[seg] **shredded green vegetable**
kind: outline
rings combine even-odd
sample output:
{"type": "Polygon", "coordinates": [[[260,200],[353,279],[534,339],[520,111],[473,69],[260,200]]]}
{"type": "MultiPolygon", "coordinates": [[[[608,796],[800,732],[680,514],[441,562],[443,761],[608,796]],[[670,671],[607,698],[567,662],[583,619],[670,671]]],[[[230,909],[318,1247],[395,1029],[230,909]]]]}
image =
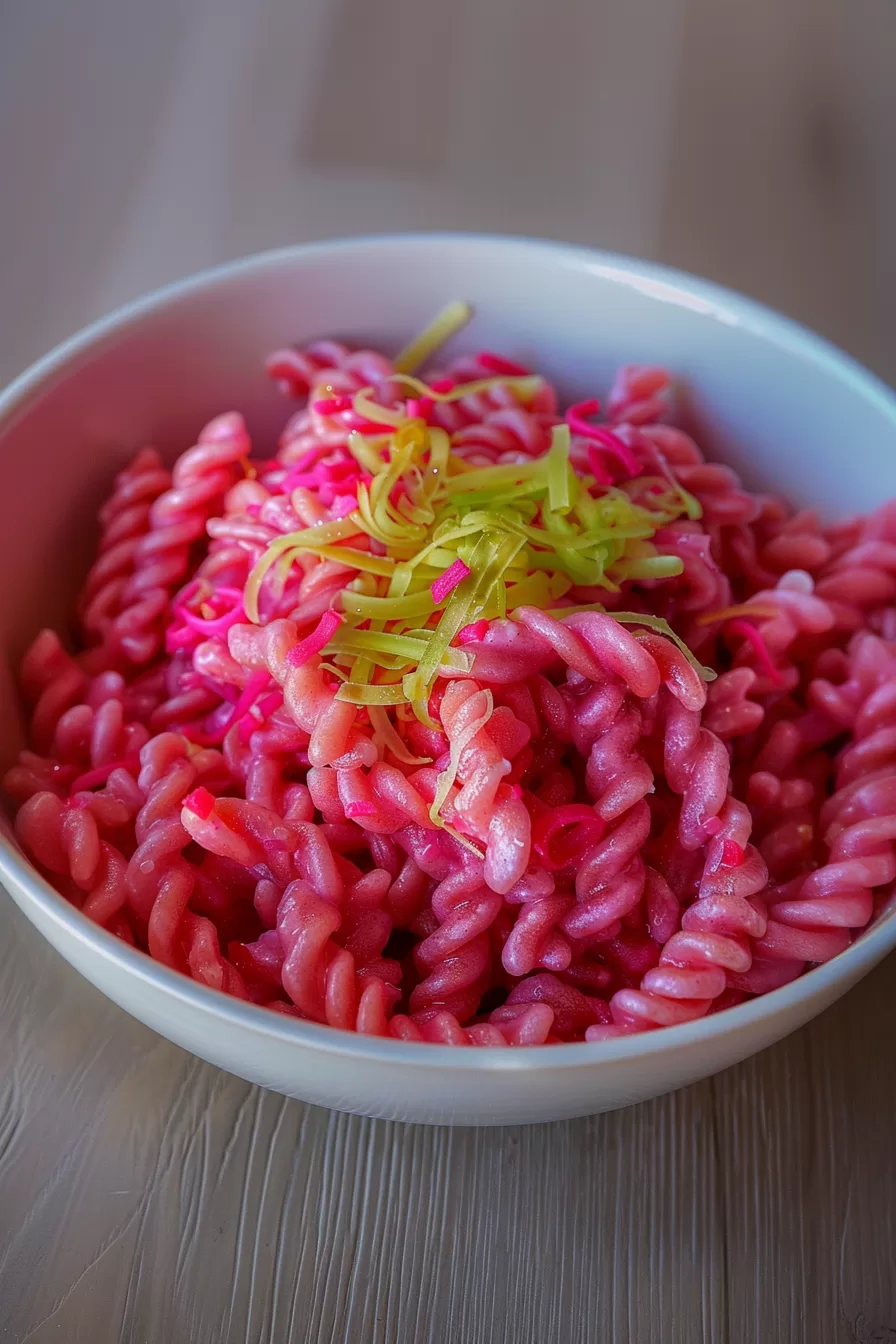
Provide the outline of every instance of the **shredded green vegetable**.
{"type": "MultiPolygon", "coordinates": [[[[615,591],[627,580],[660,581],[682,573],[682,559],[659,552],[652,540],[658,530],[677,518],[700,516],[700,503],[670,477],[638,478],[621,486],[603,487],[573,468],[571,432],[565,423],[552,427],[548,452],[519,461],[476,467],[454,450],[448,433],[398,409],[378,404],[370,387],[353,395],[354,409],[372,426],[369,433],[350,432],[347,448],[367,477],[356,485],[357,508],[344,518],[278,537],[256,563],[245,586],[245,609],[249,621],[259,622],[262,590],[269,583],[272,597],[282,592],[298,556],[309,553],[345,567],[347,581],[338,598],[345,618],[323,651],[328,667],[341,682],[336,698],[368,708],[381,745],[403,759],[387,710],[405,705],[421,722],[432,725],[427,706],[439,668],[469,676],[473,659],[454,643],[465,624],[510,615],[520,606],[532,605],[561,615],[583,610],[604,610],[599,604],[556,606],[577,589],[615,591]],[[433,601],[431,584],[459,559],[471,571],[440,603],[433,601]]],[[[470,316],[466,305],[450,305],[421,337],[402,352],[395,381],[417,397],[445,403],[484,393],[501,383],[525,406],[544,384],[536,375],[491,377],[436,390],[411,373],[470,316]]],[[[612,612],[615,619],[653,629],[673,640],[707,681],[712,677],[661,618],[612,612]]]]}

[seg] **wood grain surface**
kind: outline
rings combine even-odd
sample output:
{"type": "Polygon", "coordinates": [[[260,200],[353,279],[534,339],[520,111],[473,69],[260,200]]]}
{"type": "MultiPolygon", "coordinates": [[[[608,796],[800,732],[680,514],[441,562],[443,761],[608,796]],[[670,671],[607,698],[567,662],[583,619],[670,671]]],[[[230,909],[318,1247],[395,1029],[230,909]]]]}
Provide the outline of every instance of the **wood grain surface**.
{"type": "MultiPolygon", "coordinates": [[[[893,958],[826,1015],[779,1046],[713,1080],[642,1106],[588,1120],[491,1132],[430,1129],[340,1116],[265,1093],[193,1059],[113,1008],[61,961],[4,897],[0,906],[0,1340],[12,1344],[351,1343],[514,1344],[896,1341],[896,991],[893,958]]],[[[354,0],[0,0],[0,313],[0,379],[94,315],[156,283],[243,252],[303,238],[381,229],[438,226],[549,234],[660,258],[738,285],[816,326],[895,379],[896,199],[891,163],[896,109],[896,8],[888,0],[462,0],[455,6],[354,0]]]]}

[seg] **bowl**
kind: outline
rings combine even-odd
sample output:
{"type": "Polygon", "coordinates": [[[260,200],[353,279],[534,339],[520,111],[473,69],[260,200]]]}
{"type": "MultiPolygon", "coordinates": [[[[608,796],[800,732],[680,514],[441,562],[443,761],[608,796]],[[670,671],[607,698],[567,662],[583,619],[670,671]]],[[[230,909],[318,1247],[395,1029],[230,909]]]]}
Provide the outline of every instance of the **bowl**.
{"type": "MultiPolygon", "coordinates": [[[[879,381],[825,341],[757,304],[691,276],[613,255],[543,242],[452,234],[350,240],[291,248],[242,261],[190,278],[128,306],[69,340],[25,373],[0,398],[0,444],[6,524],[0,535],[0,631],[6,656],[0,714],[0,756],[5,767],[24,740],[13,671],[23,650],[42,623],[64,627],[92,548],[94,512],[118,467],[148,441],[171,456],[193,441],[198,427],[223,409],[242,409],[254,436],[273,435],[284,419],[284,404],[263,374],[264,355],[282,344],[329,334],[397,349],[451,298],[465,298],[477,307],[475,342],[530,360],[574,396],[607,387],[613,368],[624,362],[665,363],[687,382],[693,416],[714,453],[734,466],[751,486],[768,486],[834,517],[869,508],[896,491],[896,399],[879,381]]],[[[498,1050],[461,1049],[364,1037],[280,1016],[203,987],[130,948],[83,917],[31,868],[5,822],[0,847],[0,879],[25,914],[65,959],[119,1006],[172,1041],[244,1079],[317,1104],[362,1114],[430,1123],[493,1125],[545,1121],[595,1113],[661,1094],[727,1067],[786,1035],[830,1005],[896,945],[896,910],[885,914],[845,952],[778,991],[689,1024],[607,1042],[498,1050]]]]}

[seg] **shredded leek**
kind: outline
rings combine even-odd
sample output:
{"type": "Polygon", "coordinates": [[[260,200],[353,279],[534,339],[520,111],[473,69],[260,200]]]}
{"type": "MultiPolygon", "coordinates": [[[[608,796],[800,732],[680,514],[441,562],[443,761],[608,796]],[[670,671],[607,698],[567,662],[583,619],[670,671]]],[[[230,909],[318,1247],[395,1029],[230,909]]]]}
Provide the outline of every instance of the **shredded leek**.
{"type": "Polygon", "coordinates": [[[674,642],[703,680],[708,683],[714,681],[718,674],[712,669],[701,664],[686,644],[677,634],[665,619],[648,614],[613,611],[608,613],[600,604],[583,604],[564,608],[559,608],[550,613],[558,618],[578,612],[597,611],[610,615],[621,624],[640,625],[650,629],[674,642]]]}
{"type": "Polygon", "coordinates": [[[446,306],[426,328],[398,354],[394,362],[394,367],[398,372],[409,374],[428,361],[432,354],[466,326],[473,316],[473,306],[461,301],[454,301],[446,306]]]}
{"type": "Polygon", "coordinates": [[[626,624],[642,625],[673,641],[705,682],[713,682],[718,674],[712,669],[701,664],[686,644],[676,633],[665,619],[650,615],[625,612],[612,612],[613,617],[621,623],[626,624]]]}
{"type": "Polygon", "coordinates": [[[472,721],[451,741],[448,766],[440,773],[438,785],[430,811],[430,818],[437,825],[443,825],[441,810],[455,782],[462,754],[478,732],[487,724],[493,713],[493,697],[491,691],[487,690],[484,693],[485,705],[484,713],[472,721]]]}
{"type": "Polygon", "coordinates": [[[329,546],[314,547],[315,553],[323,558],[339,563],[349,568],[384,577],[392,577],[397,563],[389,557],[375,555],[370,552],[347,547],[329,546]]]}
{"type": "MultiPolygon", "coordinates": [[[[426,653],[429,646],[429,639],[365,630],[350,630],[333,636],[326,646],[325,652],[338,653],[360,654],[385,667],[391,667],[394,662],[400,667],[419,663],[426,653]],[[386,658],[389,662],[380,662],[386,658]]],[[[456,671],[470,673],[473,659],[461,649],[447,648],[441,665],[456,671]]],[[[428,636],[434,632],[425,632],[428,636]]]]}
{"type": "Polygon", "coordinates": [[[548,496],[550,510],[556,513],[567,512],[571,506],[569,454],[570,450],[570,427],[564,423],[553,428],[551,446],[547,456],[548,496]]]}
{"type": "Polygon", "coordinates": [[[403,597],[370,597],[344,590],[342,596],[343,610],[362,619],[377,619],[386,620],[427,615],[436,609],[428,587],[423,592],[403,597]]]}
{"type": "Polygon", "coordinates": [[[401,413],[382,406],[371,400],[374,391],[373,387],[366,387],[355,394],[353,400],[355,409],[367,420],[376,424],[381,424],[388,429],[396,429],[401,425],[404,418],[401,413]]]}
{"type": "Polygon", "coordinates": [[[393,381],[408,387],[419,397],[425,397],[435,401],[450,402],[490,390],[499,385],[507,386],[523,402],[531,399],[543,385],[543,379],[537,375],[525,375],[521,376],[497,375],[461,383],[446,391],[438,391],[420,379],[406,373],[399,372],[394,376],[393,381]]]}
{"type": "Polygon", "coordinates": [[[404,703],[407,699],[400,684],[376,685],[368,683],[345,682],[336,693],[336,700],[364,706],[392,706],[404,703]]]}
{"type": "Polygon", "coordinates": [[[352,514],[350,518],[322,524],[293,533],[283,535],[272,542],[252,570],[245,585],[244,605],[248,619],[257,624],[259,620],[258,600],[262,583],[267,573],[285,552],[293,550],[297,551],[305,549],[315,551],[324,546],[358,535],[359,529],[351,520],[352,514]]]}
{"type": "Polygon", "coordinates": [[[385,466],[385,462],[379,451],[364,435],[357,431],[353,431],[348,435],[347,444],[349,451],[358,463],[362,467],[372,475],[376,475],[385,466]]]}
{"type": "Polygon", "coordinates": [[[474,550],[471,574],[452,591],[438,626],[415,673],[405,676],[403,684],[407,699],[413,702],[427,700],[438,669],[449,646],[461,628],[479,615],[491,588],[521,546],[521,540],[513,535],[485,533],[474,550]]]}
{"type": "MultiPolygon", "coordinates": [[[[246,617],[257,624],[262,587],[267,584],[270,599],[282,592],[296,562],[307,568],[311,555],[345,567],[347,580],[336,603],[345,618],[322,652],[328,668],[341,683],[337,698],[367,709],[378,746],[406,764],[422,763],[407,752],[393,724],[412,715],[430,727],[429,700],[438,674],[471,675],[474,659],[455,643],[459,630],[478,619],[504,618],[526,604],[561,615],[602,608],[598,602],[556,607],[562,601],[575,602],[577,588],[617,593],[624,581],[661,582],[683,572],[680,557],[659,553],[653,539],[660,528],[677,519],[700,517],[700,503],[672,477],[639,477],[616,486],[603,486],[572,468],[570,430],[566,423],[551,428],[549,449],[540,456],[482,466],[468,462],[444,429],[429,424],[430,412],[422,404],[409,416],[404,402],[381,406],[370,386],[353,395],[353,407],[369,427],[347,435],[347,450],[364,475],[348,475],[358,506],[346,517],[276,538],[256,563],[245,586],[246,617]],[[470,572],[437,602],[432,596],[432,584],[461,561],[470,572]]],[[[450,304],[421,335],[399,354],[394,383],[422,401],[447,404],[504,387],[524,406],[530,403],[544,383],[535,375],[496,376],[434,388],[412,373],[470,319],[468,305],[450,304]]],[[[653,629],[672,639],[707,680],[711,678],[665,621],[632,613],[611,613],[616,620],[653,629]]],[[[448,771],[440,781],[434,819],[452,787],[448,771]]]]}
{"type": "Polygon", "coordinates": [[[410,752],[390,720],[386,708],[381,705],[370,705],[367,711],[373,730],[373,741],[382,755],[386,749],[404,764],[411,766],[422,766],[431,762],[431,757],[417,757],[410,752]]]}

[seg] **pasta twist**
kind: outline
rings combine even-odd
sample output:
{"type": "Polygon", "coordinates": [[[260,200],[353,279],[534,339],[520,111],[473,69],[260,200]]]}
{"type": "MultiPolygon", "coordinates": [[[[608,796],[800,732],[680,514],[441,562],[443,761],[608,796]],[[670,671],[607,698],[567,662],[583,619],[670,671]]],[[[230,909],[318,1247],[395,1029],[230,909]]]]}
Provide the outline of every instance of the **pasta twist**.
{"type": "Polygon", "coordinates": [[[124,805],[129,816],[135,815],[143,800],[135,779],[139,752],[149,737],[149,731],[142,723],[126,721],[123,701],[124,683],[116,673],[109,673],[96,680],[103,685],[86,690],[87,698],[98,700],[97,704],[79,703],[62,713],[56,723],[48,757],[31,752],[22,752],[18,764],[8,771],[4,780],[5,789],[21,803],[37,792],[49,791],[60,797],[103,787],[97,796],[114,798],[124,805]]]}
{"type": "Polygon", "coordinates": [[[727,799],[730,764],[726,746],[711,732],[702,726],[699,713],[687,708],[668,694],[663,700],[663,750],[665,778],[670,788],[682,798],[678,824],[678,834],[681,845],[688,850],[700,849],[708,838],[707,824],[717,817],[727,799]]]}
{"type": "Polygon", "coordinates": [[[392,877],[387,871],[375,868],[365,873],[359,871],[347,889],[339,941],[353,956],[360,975],[372,975],[398,986],[401,979],[401,965],[393,958],[387,958],[383,954],[392,932],[392,915],[386,904],[386,899],[392,886],[392,877]]]}
{"type": "Polygon", "coordinates": [[[742,666],[722,673],[708,689],[707,706],[703,721],[704,727],[723,742],[755,731],[764,722],[765,709],[753,699],[759,675],[751,668],[742,666]]]}
{"type": "Polygon", "coordinates": [[[394,1014],[389,1025],[389,1034],[398,1039],[409,1041],[428,1041],[435,1044],[488,1047],[539,1045],[547,1043],[551,1037],[554,1013],[550,1006],[544,1003],[532,1003],[494,1010],[487,1021],[475,1023],[466,1027],[462,1026],[455,1015],[444,1009],[409,1017],[403,1014],[394,1014]]]}
{"type": "MultiPolygon", "coordinates": [[[[753,522],[759,513],[759,504],[756,497],[743,490],[738,476],[730,468],[717,464],[700,462],[676,467],[676,475],[680,484],[700,501],[703,525],[711,537],[717,536],[719,529],[753,522]]],[[[667,442],[666,436],[659,433],[660,427],[652,427],[641,432],[654,441],[667,442]]]]}
{"type": "Polygon", "coordinates": [[[642,801],[637,803],[614,825],[609,828],[598,843],[584,852],[575,879],[577,902],[561,922],[562,929],[570,937],[585,945],[613,938],[620,932],[623,919],[637,909],[644,895],[646,872],[641,854],[650,833],[651,819],[648,805],[642,801]]]}
{"type": "Polygon", "coordinates": [[[129,818],[125,807],[114,800],[95,799],[91,794],[80,794],[64,802],[54,792],[35,793],[19,810],[15,823],[16,834],[23,848],[44,871],[62,882],[70,899],[90,918],[131,942],[133,938],[128,922],[122,913],[126,898],[125,878],[127,861],[117,847],[101,834],[125,825],[129,818]]]}
{"type": "Polygon", "coordinates": [[[394,371],[390,362],[376,351],[355,351],[340,342],[323,340],[311,343],[303,347],[290,347],[277,350],[266,360],[266,371],[280,386],[282,391],[291,396],[300,397],[309,395],[314,387],[326,380],[331,386],[333,376],[340,372],[356,373],[361,380],[351,390],[382,380],[384,369],[388,377],[394,371]]]}
{"type": "Polygon", "coordinates": [[[486,841],[484,879],[493,892],[507,893],[523,875],[529,863],[531,840],[531,825],[528,812],[521,799],[501,788],[501,782],[512,768],[488,732],[494,709],[491,693],[480,689],[474,681],[448,683],[439,710],[442,725],[458,763],[457,775],[463,785],[451,801],[451,808],[465,832],[486,841]]]}
{"type": "Polygon", "coordinates": [[[219,416],[204,427],[195,447],[182,454],[175,465],[171,487],[155,498],[150,509],[148,531],[135,543],[132,572],[119,593],[120,611],[106,631],[106,637],[135,663],[146,664],[157,653],[162,643],[161,618],[166,611],[170,592],[184,580],[190,566],[191,546],[205,534],[207,521],[220,507],[226,493],[235,482],[237,466],[247,455],[251,446],[242,417],[234,412],[219,416]]]}
{"type": "Polygon", "coordinates": [[[824,962],[848,945],[851,930],[866,926],[874,911],[874,891],[889,887],[896,875],[896,709],[896,656],[885,643],[869,633],[856,636],[853,679],[843,694],[852,700],[852,742],[839,754],[835,769],[835,790],[822,806],[819,819],[821,832],[816,839],[826,850],[826,861],[786,883],[769,896],[769,924],[764,936],[756,945],[757,959],[790,963],[795,974],[807,963],[824,962]]]}
{"type": "Polygon", "coordinates": [[[379,403],[385,406],[397,406],[402,393],[393,381],[394,369],[390,361],[378,352],[370,350],[353,350],[334,342],[322,342],[298,351],[277,352],[273,371],[284,390],[295,396],[307,395],[308,405],[292,417],[281,437],[278,456],[280,462],[288,465],[302,460],[312,453],[333,453],[345,448],[350,430],[366,428],[366,423],[350,404],[355,393],[371,387],[379,403]]]}
{"type": "Polygon", "coordinates": [[[747,844],[752,818],[745,807],[729,797],[720,815],[721,828],[709,844],[697,901],[682,914],[680,931],[672,934],[664,946],[657,966],[644,974],[639,988],[618,989],[610,1001],[612,1024],[588,1028],[585,1038],[596,1041],[608,1036],[681,1023],[704,1015],[738,974],[749,970],[753,959],[749,938],[761,937],[767,926],[765,911],[751,900],[767,886],[767,871],[757,851],[747,844]],[[728,857],[734,846],[733,861],[728,857]]]}
{"type": "Polygon", "coordinates": [[[474,463],[483,465],[494,462],[523,460],[542,455],[550,447],[551,427],[559,421],[554,414],[534,413],[518,405],[487,411],[482,419],[461,426],[452,434],[452,444],[459,454],[474,463]]]}
{"type": "Polygon", "coordinates": [[[896,595],[896,540],[867,539],[842,553],[827,566],[819,578],[816,587],[817,596],[830,605],[838,629],[849,632],[860,629],[871,617],[880,617],[886,609],[891,609],[896,595]]]}
{"type": "Polygon", "coordinates": [[[340,928],[342,917],[338,906],[325,898],[307,881],[296,879],[286,889],[278,905],[276,928],[282,954],[280,974],[283,987],[301,1017],[369,1035],[388,1035],[388,1014],[399,992],[377,975],[363,976],[357,973],[353,952],[334,943],[333,936],[340,928]]]}
{"type": "Polygon", "coordinates": [[[508,904],[519,905],[520,909],[502,949],[502,964],[509,974],[516,977],[526,976],[538,967],[554,971],[566,971],[572,960],[572,949],[568,940],[555,928],[575,902],[570,892],[557,890],[554,877],[543,869],[534,869],[524,875],[504,897],[508,904]]]}
{"type": "Polygon", "coordinates": [[[611,422],[638,425],[648,424],[663,417],[668,409],[671,381],[667,370],[654,366],[628,365],[620,368],[616,375],[607,400],[607,416],[611,422]]]}
{"type": "Polygon", "coordinates": [[[31,738],[38,752],[47,752],[52,744],[58,722],[64,713],[82,700],[87,684],[87,676],[75,660],[64,648],[57,634],[45,628],[36,637],[22,659],[20,678],[23,693],[31,708],[31,738]]]}
{"type": "Polygon", "coordinates": [[[359,768],[337,769],[330,767],[312,768],[307,776],[313,800],[324,816],[335,822],[346,817],[370,834],[388,835],[411,823],[424,827],[432,827],[427,801],[415,786],[414,781],[386,762],[376,761],[367,773],[359,768]]]}
{"type": "Polygon", "coordinates": [[[138,848],[128,867],[129,899],[139,926],[146,928],[146,944],[152,956],[180,970],[185,966],[195,980],[243,999],[250,997],[242,974],[221,951],[218,929],[212,919],[189,908],[191,901],[198,897],[197,885],[202,874],[184,859],[182,850],[191,837],[183,822],[181,807],[185,791],[202,778],[211,784],[222,768],[218,752],[195,752],[189,761],[181,752],[182,739],[171,741],[172,733],[157,754],[147,753],[140,778],[147,789],[147,801],[137,823],[138,848]]]}
{"type": "Polygon", "coordinates": [[[826,567],[832,556],[832,545],[822,534],[818,515],[812,511],[802,510],[782,522],[771,538],[761,548],[760,555],[761,563],[772,572],[780,575],[793,570],[814,573],[826,567]]]}
{"type": "MultiPolygon", "coordinates": [[[[604,1000],[585,992],[577,985],[570,982],[571,976],[560,978],[552,973],[542,972],[526,978],[512,988],[503,1009],[498,1010],[499,1014],[518,1012],[527,1005],[549,1006],[553,1014],[552,1035],[559,1040],[579,1038],[589,1026],[609,1021],[609,1008],[604,1000]]],[[[605,968],[595,968],[605,974],[605,968]]]]}
{"type": "Polygon", "coordinates": [[[462,1022],[476,1013],[491,967],[491,946],[488,933],[503,905],[502,898],[483,884],[480,872],[474,868],[445,878],[434,890],[431,900],[432,910],[439,925],[415,949],[414,960],[423,977],[411,992],[410,1005],[413,1014],[435,1007],[449,1011],[462,1022]]]}
{"type": "MultiPolygon", "coordinates": [[[[517,412],[521,407],[538,421],[545,417],[541,424],[548,426],[556,421],[558,409],[556,392],[546,380],[533,377],[531,389],[522,394],[519,386],[499,383],[449,402],[437,402],[430,412],[430,421],[454,435],[475,424],[485,421],[495,413],[517,412]]],[[[495,369],[488,364],[483,364],[479,357],[462,357],[449,364],[445,371],[431,373],[430,383],[437,386],[442,380],[453,385],[475,382],[495,376],[495,369]]],[[[513,432],[513,426],[528,435],[530,430],[522,431],[522,423],[511,419],[504,422],[504,427],[513,432]]]]}
{"type": "Polygon", "coordinates": [[[622,707],[609,726],[604,729],[592,744],[586,769],[586,785],[595,802],[595,812],[608,823],[617,820],[654,789],[653,771],[637,749],[644,727],[642,714],[631,704],[622,707]]]}
{"type": "Polygon", "coordinates": [[[308,757],[312,765],[333,764],[341,768],[372,765],[378,758],[376,747],[356,726],[358,715],[356,707],[336,700],[334,691],[325,683],[318,659],[313,658],[297,668],[289,662],[289,653],[299,641],[295,622],[280,618],[263,627],[236,624],[228,634],[229,652],[240,665],[253,671],[266,669],[282,689],[285,709],[296,725],[309,734],[308,757]]]}
{"type": "Polygon", "coordinates": [[[799,638],[824,635],[834,627],[834,617],[829,603],[813,593],[813,581],[809,575],[796,572],[782,576],[775,588],[758,592],[741,608],[746,624],[737,622],[738,647],[734,658],[735,666],[751,666],[757,675],[752,694],[759,696],[782,690],[792,690],[799,682],[800,674],[790,658],[799,638]],[[751,635],[753,630],[758,631],[759,643],[751,635]]]}
{"type": "Polygon", "coordinates": [[[171,475],[153,448],[144,448],[139,451],[131,462],[116,478],[113,493],[100,512],[101,535],[98,558],[89,571],[79,602],[79,610],[84,631],[90,636],[103,640],[113,619],[120,614],[126,585],[133,573],[140,542],[149,532],[152,505],[171,486],[171,475]]]}
{"type": "Polygon", "coordinates": [[[654,544],[660,554],[676,556],[682,563],[682,573],[662,587],[658,593],[650,592],[651,609],[662,610],[663,614],[687,635],[686,642],[698,650],[707,638],[707,631],[693,618],[704,611],[727,608],[732,599],[731,583],[724,573],[714,552],[712,537],[694,523],[678,522],[661,529],[654,535],[654,544]]]}
{"type": "Polygon", "coordinates": [[[245,997],[245,989],[239,977],[220,965],[215,927],[187,910],[195,881],[195,870],[182,854],[191,837],[181,822],[180,811],[184,799],[200,780],[211,782],[224,773],[220,753],[212,751],[191,752],[189,743],[177,734],[156,735],[142,750],[138,783],[146,799],[134,823],[137,846],[128,864],[126,879],[127,899],[139,929],[146,933],[146,944],[152,956],[175,969],[189,968],[194,977],[231,986],[229,991],[245,997]]]}

